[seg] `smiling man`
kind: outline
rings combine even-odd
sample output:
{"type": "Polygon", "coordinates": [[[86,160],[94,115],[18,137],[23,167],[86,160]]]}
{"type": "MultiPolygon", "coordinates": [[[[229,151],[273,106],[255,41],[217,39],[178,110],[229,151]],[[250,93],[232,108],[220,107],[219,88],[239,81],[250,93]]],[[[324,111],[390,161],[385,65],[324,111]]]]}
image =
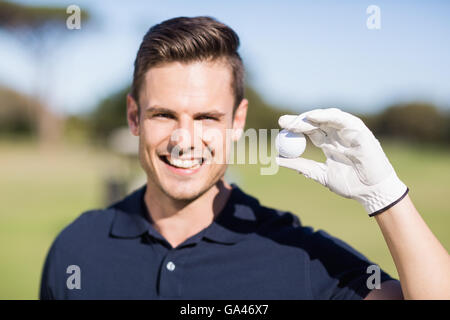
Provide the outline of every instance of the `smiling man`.
{"type": "Polygon", "coordinates": [[[325,151],[328,158],[326,165],[303,159],[278,159],[279,164],[297,171],[323,184],[338,194],[360,201],[371,216],[375,215],[398,268],[403,285],[378,268],[373,275],[373,264],[348,245],[324,232],[303,226],[295,215],[262,206],[257,200],[224,180],[231,142],[238,140],[245,124],[248,102],[244,97],[244,69],[238,52],[239,40],[235,32],[225,25],[210,17],[180,18],[165,21],[151,28],[143,39],[136,58],[132,90],[127,99],[127,116],[130,129],[139,139],[139,159],[147,178],[147,184],[107,209],[86,212],[61,232],[51,247],[44,268],[40,293],[42,299],[394,299],[407,298],[440,298],[449,292],[448,255],[423,222],[409,199],[407,187],[398,179],[375,138],[358,119],[337,109],[317,110],[298,116],[285,116],[280,119],[280,125],[290,130],[308,134],[314,143],[325,151]]]}

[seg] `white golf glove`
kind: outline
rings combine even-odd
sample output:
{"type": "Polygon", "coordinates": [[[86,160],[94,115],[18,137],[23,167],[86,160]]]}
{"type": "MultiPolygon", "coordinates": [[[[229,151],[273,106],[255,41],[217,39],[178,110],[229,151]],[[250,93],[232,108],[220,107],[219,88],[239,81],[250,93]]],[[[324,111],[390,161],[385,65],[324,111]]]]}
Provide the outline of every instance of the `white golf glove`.
{"type": "Polygon", "coordinates": [[[408,189],[398,177],[382,149],[379,142],[372,133],[359,118],[335,108],[328,109],[317,109],[298,115],[285,115],[280,117],[279,124],[282,128],[295,132],[306,134],[314,145],[322,149],[327,159],[325,164],[303,158],[286,158],[280,157],[276,158],[278,165],[295,170],[327,187],[332,191],[341,196],[354,199],[361,203],[371,217],[390,208],[406,196],[408,189]]]}

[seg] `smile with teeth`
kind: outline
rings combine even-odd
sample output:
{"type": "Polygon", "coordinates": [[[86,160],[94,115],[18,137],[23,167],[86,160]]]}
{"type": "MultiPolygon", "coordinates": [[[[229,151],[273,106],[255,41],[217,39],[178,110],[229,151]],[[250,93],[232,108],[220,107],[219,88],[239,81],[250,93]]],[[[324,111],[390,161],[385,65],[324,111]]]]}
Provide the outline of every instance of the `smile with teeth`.
{"type": "Polygon", "coordinates": [[[189,159],[184,159],[168,157],[163,157],[163,160],[170,165],[178,168],[187,169],[195,169],[200,167],[202,163],[202,159],[201,158],[189,159]]]}

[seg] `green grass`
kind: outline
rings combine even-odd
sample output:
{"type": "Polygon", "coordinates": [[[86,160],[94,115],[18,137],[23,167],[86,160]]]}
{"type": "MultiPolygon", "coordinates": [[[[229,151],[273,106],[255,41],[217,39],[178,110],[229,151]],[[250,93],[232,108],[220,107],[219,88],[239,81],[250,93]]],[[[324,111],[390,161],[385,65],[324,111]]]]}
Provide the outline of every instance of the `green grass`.
{"type": "MultiPolygon", "coordinates": [[[[110,155],[84,146],[70,146],[54,149],[42,149],[28,143],[0,142],[0,299],[37,299],[42,267],[47,251],[57,233],[83,211],[103,206],[102,180],[110,171],[119,171],[116,159],[110,155]]],[[[239,184],[246,192],[258,197],[263,204],[296,213],[304,224],[325,230],[349,243],[393,275],[397,276],[392,260],[375,221],[370,219],[359,204],[351,200],[340,198],[318,184],[290,170],[282,169],[275,175],[263,176],[259,174],[260,165],[232,165],[228,177],[239,184]]],[[[450,236],[448,232],[450,205],[448,194],[450,183],[450,151],[437,148],[424,148],[391,143],[383,146],[402,180],[410,187],[413,200],[427,223],[446,248],[450,250],[450,236]]],[[[321,154],[309,147],[305,156],[319,160],[324,158],[321,154]]]]}
{"type": "Polygon", "coordinates": [[[85,148],[41,149],[34,146],[20,144],[16,145],[2,143],[0,147],[0,288],[0,299],[33,299],[37,298],[42,265],[49,246],[59,231],[83,211],[101,205],[101,181],[104,157],[85,148]]]}

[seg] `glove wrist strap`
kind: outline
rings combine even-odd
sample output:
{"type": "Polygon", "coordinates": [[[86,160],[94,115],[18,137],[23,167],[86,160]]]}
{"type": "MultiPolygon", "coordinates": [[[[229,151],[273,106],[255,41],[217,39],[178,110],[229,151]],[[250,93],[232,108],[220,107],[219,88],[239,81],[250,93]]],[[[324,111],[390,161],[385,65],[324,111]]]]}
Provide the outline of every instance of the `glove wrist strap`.
{"type": "Polygon", "coordinates": [[[408,194],[409,190],[405,184],[399,179],[394,171],[388,178],[376,185],[372,186],[364,196],[360,197],[361,202],[368,213],[370,217],[374,216],[387,210],[399,202],[408,194]]]}
{"type": "Polygon", "coordinates": [[[406,188],[406,190],[404,194],[398,199],[392,203],[385,207],[374,212],[369,214],[369,217],[372,217],[381,213],[389,209],[398,203],[408,194],[409,190],[409,188],[406,188]]]}

